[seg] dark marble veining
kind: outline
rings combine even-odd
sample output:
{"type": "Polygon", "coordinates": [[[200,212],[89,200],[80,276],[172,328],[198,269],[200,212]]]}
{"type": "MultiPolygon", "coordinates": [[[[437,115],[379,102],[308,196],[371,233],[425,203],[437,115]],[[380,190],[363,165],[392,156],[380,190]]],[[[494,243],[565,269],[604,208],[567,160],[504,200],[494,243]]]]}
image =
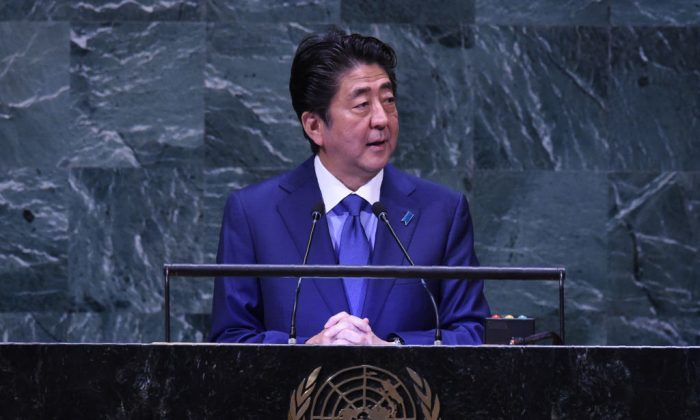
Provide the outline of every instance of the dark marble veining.
{"type": "MultiPolygon", "coordinates": [[[[13,312],[0,315],[0,329],[3,333],[3,342],[30,342],[61,343],[68,342],[117,343],[162,341],[164,336],[163,329],[163,313],[146,314],[130,310],[113,310],[101,312],[87,311],[72,311],[57,312],[36,310],[31,312],[13,312]]],[[[201,322],[192,315],[182,315],[173,313],[172,323],[173,339],[180,341],[201,341],[204,337],[200,331],[204,329],[201,322]],[[198,331],[193,331],[193,325],[197,325],[198,331]]]]}
{"type": "Polygon", "coordinates": [[[2,148],[0,155],[0,170],[27,167],[55,167],[62,156],[70,153],[74,143],[70,122],[68,41],[69,37],[69,26],[65,23],[0,22],[0,144],[2,148]]]}
{"type": "Polygon", "coordinates": [[[473,54],[476,104],[474,153],[477,169],[508,169],[595,170],[606,169],[609,145],[606,124],[608,74],[607,70],[608,30],[601,28],[577,28],[571,27],[554,28],[478,26],[473,54]]]}
{"type": "Polygon", "coordinates": [[[329,0],[317,1],[302,0],[282,1],[236,0],[206,0],[206,18],[210,21],[218,21],[223,20],[243,23],[252,22],[311,22],[331,23],[339,21],[341,0],[329,0]]]}
{"type": "Polygon", "coordinates": [[[119,0],[72,0],[70,8],[70,12],[72,20],[103,21],[110,21],[115,20],[128,21],[143,20],[150,21],[154,20],[161,21],[179,21],[198,20],[203,13],[204,2],[200,0],[131,0],[127,1],[119,0]]]}
{"type": "Polygon", "coordinates": [[[610,173],[610,205],[607,231],[610,252],[609,257],[610,297],[614,303],[610,311],[608,343],[623,343],[641,341],[656,345],[700,345],[700,327],[697,322],[700,311],[700,289],[698,285],[700,239],[700,172],[686,173],[671,172],[667,173],[610,173]]]}
{"type": "MultiPolygon", "coordinates": [[[[85,169],[73,170],[70,177],[71,195],[70,207],[73,237],[69,249],[70,276],[72,280],[69,287],[78,310],[97,313],[114,312],[140,314],[161,314],[163,298],[162,275],[162,264],[168,261],[205,261],[205,246],[214,242],[204,235],[206,223],[202,199],[202,177],[198,171],[186,167],[177,169],[152,169],[148,170],[128,169],[85,169]]],[[[183,313],[208,313],[211,297],[211,284],[207,282],[181,280],[172,289],[173,304],[183,313]]],[[[152,330],[138,333],[139,341],[154,341],[160,334],[152,330]]],[[[79,341],[91,341],[90,335],[79,341]]]]}
{"type": "Polygon", "coordinates": [[[66,249],[70,241],[69,228],[69,216],[65,198],[68,187],[65,170],[53,169],[34,169],[24,168],[5,171],[0,179],[0,229],[2,236],[0,243],[0,319],[8,313],[51,310],[56,311],[65,311],[70,309],[70,301],[66,291],[69,281],[67,266],[68,255],[66,249]]]}
{"type": "Polygon", "coordinates": [[[54,0],[29,1],[9,0],[0,3],[0,20],[83,20],[104,21],[119,20],[123,21],[146,20],[198,20],[203,13],[204,2],[196,0],[54,0]]]}
{"type": "Polygon", "coordinates": [[[93,24],[75,24],[71,32],[71,87],[76,130],[79,134],[80,146],[64,163],[74,167],[171,166],[197,163],[203,144],[203,80],[204,52],[200,45],[204,42],[205,29],[202,23],[139,23],[93,24]]]}
{"type": "Polygon", "coordinates": [[[674,28],[620,27],[611,29],[611,83],[609,101],[610,107],[611,169],[622,170],[671,170],[700,170],[700,63],[700,49],[687,47],[700,45],[700,27],[674,28]]]}
{"type": "Polygon", "coordinates": [[[402,348],[274,346],[197,345],[0,345],[0,371],[4,374],[0,386],[0,404],[6,417],[113,418],[212,418],[233,417],[240,419],[284,418],[290,408],[290,396],[317,366],[321,368],[317,381],[310,390],[312,410],[315,405],[313,397],[325,379],[342,369],[363,365],[379,367],[391,373],[409,389],[407,398],[421,404],[406,369],[410,367],[430,388],[430,404],[434,407],[434,395],[439,396],[441,419],[477,418],[694,418],[700,410],[700,348],[530,347],[406,347],[402,348]]]}
{"type": "Polygon", "coordinates": [[[0,21],[11,20],[34,20],[38,21],[47,20],[65,20],[69,15],[69,5],[67,1],[63,0],[56,0],[54,1],[47,0],[38,2],[20,1],[3,1],[0,5],[0,21]]]}
{"type": "MultiPolygon", "coordinates": [[[[605,231],[606,227],[607,180],[605,174],[547,171],[529,172],[527,178],[518,172],[483,171],[476,174],[471,200],[476,236],[476,248],[482,265],[495,266],[543,266],[566,267],[567,277],[565,284],[567,339],[568,344],[604,343],[606,338],[606,323],[609,300],[605,292],[609,286],[605,263],[607,252],[605,231]]],[[[525,315],[537,318],[536,331],[558,331],[558,284],[554,282],[487,282],[486,291],[493,313],[525,315]]]]}
{"type": "Polygon", "coordinates": [[[403,23],[438,24],[474,23],[474,0],[444,0],[440,1],[432,0],[387,0],[379,2],[370,0],[341,0],[341,16],[343,21],[348,22],[379,23],[403,23]]]}
{"type": "Polygon", "coordinates": [[[0,4],[0,20],[24,20],[145,21],[155,20],[164,21],[227,20],[245,22],[282,22],[287,21],[332,23],[341,20],[347,22],[457,23],[539,25],[639,25],[678,26],[695,25],[700,22],[700,2],[696,0],[536,0],[524,3],[513,0],[423,0],[374,2],[365,0],[294,1],[222,0],[45,0],[36,2],[22,1],[7,1],[0,4]]]}
{"type": "Polygon", "coordinates": [[[209,46],[205,74],[206,164],[211,167],[241,166],[247,169],[258,168],[289,168],[310,154],[309,148],[291,104],[288,91],[289,69],[296,44],[314,29],[295,24],[253,24],[236,27],[225,23],[215,23],[208,26],[207,41],[209,46]]]}
{"type": "Polygon", "coordinates": [[[611,3],[611,22],[615,25],[626,25],[647,26],[651,25],[664,26],[673,26],[696,25],[700,24],[700,0],[667,0],[663,1],[649,0],[613,0],[611,3]]]}
{"type": "Polygon", "coordinates": [[[610,6],[620,1],[616,0],[536,0],[524,2],[519,0],[476,0],[476,24],[503,25],[544,25],[548,26],[595,25],[600,26],[609,24],[610,6]]]}
{"type": "MultiPolygon", "coordinates": [[[[569,270],[566,282],[567,342],[578,344],[697,345],[700,335],[698,284],[700,113],[699,0],[536,0],[398,1],[118,0],[0,1],[0,341],[149,342],[163,338],[161,266],[165,262],[210,263],[215,259],[221,216],[228,193],[293,167],[310,155],[288,95],[289,68],[296,44],[306,35],[332,25],[378,37],[392,44],[398,53],[398,104],[402,127],[394,161],[396,166],[464,192],[471,202],[478,256],[484,265],[564,266],[569,270]]],[[[487,293],[494,311],[537,316],[537,331],[558,329],[556,284],[487,283],[487,293]]],[[[207,334],[212,279],[176,279],[172,283],[174,340],[202,341],[207,334]]],[[[577,396],[562,393],[561,403],[540,417],[557,417],[577,396]]],[[[582,417],[605,417],[611,411],[586,411],[582,417]]]]}

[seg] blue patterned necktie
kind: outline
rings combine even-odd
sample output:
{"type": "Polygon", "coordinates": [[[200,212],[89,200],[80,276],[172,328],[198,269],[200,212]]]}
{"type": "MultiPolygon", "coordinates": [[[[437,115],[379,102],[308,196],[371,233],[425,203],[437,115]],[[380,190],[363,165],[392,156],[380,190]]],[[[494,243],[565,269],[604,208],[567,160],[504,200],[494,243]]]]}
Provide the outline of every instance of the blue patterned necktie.
{"type": "MultiPolygon", "coordinates": [[[[368,204],[364,199],[355,194],[350,194],[341,201],[340,205],[335,208],[336,213],[348,213],[341,234],[338,250],[339,263],[342,265],[365,265],[368,263],[370,254],[370,244],[361,223],[360,213],[368,204]]],[[[348,299],[349,306],[352,314],[359,317],[362,312],[365,294],[366,282],[365,278],[343,278],[343,282],[348,299]]]]}

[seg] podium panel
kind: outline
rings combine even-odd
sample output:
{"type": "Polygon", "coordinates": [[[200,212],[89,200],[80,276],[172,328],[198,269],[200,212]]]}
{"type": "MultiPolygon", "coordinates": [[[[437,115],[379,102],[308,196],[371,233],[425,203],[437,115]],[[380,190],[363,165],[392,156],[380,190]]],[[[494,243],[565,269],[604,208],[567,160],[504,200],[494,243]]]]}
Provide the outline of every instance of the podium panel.
{"type": "Polygon", "coordinates": [[[493,346],[469,347],[324,347],[270,345],[152,344],[148,345],[58,344],[0,344],[0,418],[169,418],[302,419],[361,418],[440,418],[444,419],[485,418],[697,418],[700,414],[700,347],[679,348],[643,347],[493,346]]]}

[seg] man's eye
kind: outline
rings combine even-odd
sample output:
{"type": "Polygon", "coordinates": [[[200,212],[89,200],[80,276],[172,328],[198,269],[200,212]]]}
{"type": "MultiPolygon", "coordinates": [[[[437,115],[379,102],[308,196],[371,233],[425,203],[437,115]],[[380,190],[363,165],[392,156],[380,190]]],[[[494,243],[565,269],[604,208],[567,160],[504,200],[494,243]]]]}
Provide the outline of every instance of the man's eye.
{"type": "Polygon", "coordinates": [[[395,98],[393,97],[389,97],[385,98],[384,102],[387,103],[391,104],[395,103],[395,98]]]}
{"type": "Polygon", "coordinates": [[[361,103],[355,106],[355,108],[359,109],[363,109],[367,107],[368,106],[368,102],[364,102],[362,103],[361,103]]]}

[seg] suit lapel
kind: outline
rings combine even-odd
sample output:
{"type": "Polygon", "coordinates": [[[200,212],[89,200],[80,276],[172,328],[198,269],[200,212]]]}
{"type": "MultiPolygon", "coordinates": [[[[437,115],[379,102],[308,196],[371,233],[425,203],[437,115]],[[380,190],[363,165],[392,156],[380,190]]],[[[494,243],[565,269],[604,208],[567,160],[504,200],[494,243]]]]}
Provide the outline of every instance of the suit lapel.
{"type": "MultiPolygon", "coordinates": [[[[281,181],[280,187],[290,193],[278,203],[277,209],[293,240],[299,256],[297,260],[301,265],[306,247],[311,226],[311,208],[322,199],[313,167],[313,159],[309,159],[287,177],[281,181]]],[[[327,220],[324,214],[317,224],[307,263],[309,265],[337,265],[338,263],[330,237],[327,220]]],[[[348,310],[347,301],[341,279],[314,278],[312,281],[328,308],[331,314],[348,310]]]]}
{"type": "MultiPolygon", "coordinates": [[[[415,187],[409,178],[395,170],[392,166],[388,165],[385,169],[385,174],[381,191],[381,201],[387,210],[389,220],[397,235],[406,248],[408,248],[420,218],[420,209],[417,202],[410,196],[415,187]],[[413,218],[407,225],[400,221],[408,211],[414,214],[413,218]]],[[[371,260],[371,265],[410,265],[391,235],[387,226],[380,220],[377,226],[374,249],[371,260]]],[[[396,279],[370,279],[367,289],[363,315],[373,320],[378,317],[395,283],[396,279]]]]}

